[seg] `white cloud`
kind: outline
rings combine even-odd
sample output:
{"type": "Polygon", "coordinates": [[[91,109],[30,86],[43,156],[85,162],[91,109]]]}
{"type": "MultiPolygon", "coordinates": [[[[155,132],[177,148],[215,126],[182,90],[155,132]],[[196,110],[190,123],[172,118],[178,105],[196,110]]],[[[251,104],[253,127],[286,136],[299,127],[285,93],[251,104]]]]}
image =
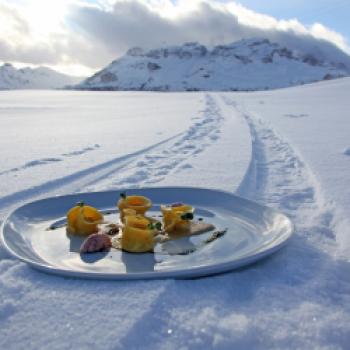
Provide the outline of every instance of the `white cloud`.
{"type": "Polygon", "coordinates": [[[344,37],[340,34],[330,29],[319,23],[315,23],[309,27],[304,25],[294,18],[289,20],[278,20],[270,16],[257,13],[244,7],[238,3],[230,2],[227,5],[231,12],[237,16],[239,23],[249,26],[254,26],[254,27],[266,30],[275,30],[285,32],[291,31],[298,35],[310,35],[315,38],[328,41],[334,44],[346,52],[350,54],[350,49],[344,37]]]}
{"type": "Polygon", "coordinates": [[[336,45],[344,51],[350,54],[350,49],[345,38],[339,33],[336,32],[330,29],[319,23],[316,23],[311,26],[310,31],[312,35],[316,38],[328,40],[336,45]]]}
{"type": "Polygon", "coordinates": [[[227,43],[247,37],[266,37],[274,41],[285,43],[293,48],[306,50],[311,47],[319,46],[319,55],[340,58],[333,45],[337,46],[349,54],[350,50],[345,38],[340,34],[318,23],[306,26],[296,19],[278,20],[270,16],[257,13],[233,1],[224,3],[218,0],[180,0],[175,2],[168,0],[85,0],[2,0],[0,7],[0,60],[34,64],[45,64],[70,73],[82,74],[91,72],[107,64],[133,46],[156,47],[165,44],[180,44],[186,41],[198,41],[207,45],[227,43]]]}

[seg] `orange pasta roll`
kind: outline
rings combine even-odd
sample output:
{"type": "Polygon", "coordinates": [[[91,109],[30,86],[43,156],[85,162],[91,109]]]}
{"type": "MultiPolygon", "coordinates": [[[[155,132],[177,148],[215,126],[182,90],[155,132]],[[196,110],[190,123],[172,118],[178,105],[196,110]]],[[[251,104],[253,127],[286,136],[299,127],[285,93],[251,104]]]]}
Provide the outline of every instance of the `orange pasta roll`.
{"type": "Polygon", "coordinates": [[[94,233],[98,231],[98,224],[103,223],[103,215],[95,208],[91,206],[86,205],[81,202],[74,207],[69,210],[67,214],[67,231],[70,233],[80,235],[88,235],[94,233]]]}
{"type": "Polygon", "coordinates": [[[152,251],[155,245],[155,237],[156,231],[152,226],[152,222],[148,219],[141,215],[133,214],[130,209],[125,209],[123,215],[124,213],[124,226],[122,230],[121,246],[123,250],[130,252],[138,253],[152,251]]]}
{"type": "Polygon", "coordinates": [[[133,210],[139,215],[145,215],[146,211],[150,209],[152,205],[152,204],[151,200],[146,197],[142,196],[130,195],[132,196],[126,196],[125,194],[121,194],[121,197],[117,204],[118,208],[119,208],[121,221],[124,222],[125,210],[125,209],[129,209],[133,210]]]}
{"type": "Polygon", "coordinates": [[[194,209],[192,206],[180,203],[177,203],[169,206],[161,205],[161,209],[163,216],[163,223],[165,231],[171,233],[178,231],[184,231],[189,230],[191,225],[190,220],[193,220],[194,209]]]}

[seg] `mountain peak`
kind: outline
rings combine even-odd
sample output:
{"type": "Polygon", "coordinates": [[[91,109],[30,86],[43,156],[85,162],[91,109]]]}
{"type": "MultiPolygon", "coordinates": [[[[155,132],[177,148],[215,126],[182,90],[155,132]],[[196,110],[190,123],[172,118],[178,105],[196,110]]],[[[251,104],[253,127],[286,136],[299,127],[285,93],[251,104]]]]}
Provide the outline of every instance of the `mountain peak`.
{"type": "Polygon", "coordinates": [[[81,80],[81,78],[72,77],[55,71],[52,69],[45,67],[32,68],[26,67],[18,69],[10,63],[4,63],[0,68],[0,90],[17,89],[49,89],[62,88],[68,85],[75,84],[81,80]]]}
{"type": "Polygon", "coordinates": [[[320,55],[318,50],[301,51],[272,42],[265,38],[255,38],[243,39],[233,43],[214,46],[211,50],[197,42],[187,42],[181,45],[165,46],[148,50],[137,47],[130,49],[125,56],[114,61],[108,66],[83,82],[76,87],[80,89],[123,90],[156,90],[169,91],[218,90],[262,90],[289,86],[348,75],[350,71],[350,56],[347,62],[340,62],[333,60],[326,60],[324,56],[320,55]]]}

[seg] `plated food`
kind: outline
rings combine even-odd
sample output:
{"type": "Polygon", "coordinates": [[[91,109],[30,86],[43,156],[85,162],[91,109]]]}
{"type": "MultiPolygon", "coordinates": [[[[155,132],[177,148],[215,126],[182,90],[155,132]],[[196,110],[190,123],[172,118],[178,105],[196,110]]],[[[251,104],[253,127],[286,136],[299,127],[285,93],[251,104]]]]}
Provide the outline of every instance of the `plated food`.
{"type": "Polygon", "coordinates": [[[82,202],[78,202],[73,208],[71,208],[67,214],[67,231],[70,233],[85,236],[97,232],[99,223],[100,225],[103,221],[103,216],[96,208],[86,205],[82,202]]]}
{"type": "Polygon", "coordinates": [[[204,189],[189,187],[152,187],[148,188],[131,188],[126,190],[128,194],[142,195],[152,200],[152,207],[144,213],[144,217],[151,218],[156,229],[158,221],[164,226],[161,205],[181,201],[192,206],[194,210],[194,217],[190,222],[190,231],[166,233],[163,226],[154,238],[156,242],[152,252],[132,253],[125,252],[120,245],[124,227],[120,219],[120,211],[116,206],[120,192],[115,190],[100,192],[79,193],[42,199],[24,205],[14,210],[4,221],[1,228],[0,237],[1,244],[10,255],[30,264],[33,268],[60,275],[72,277],[99,279],[128,280],[162,278],[188,278],[206,276],[235,269],[257,261],[275,252],[284,246],[293,233],[293,225],[289,218],[280,212],[226,192],[210,189],[204,189]],[[102,222],[97,224],[97,232],[83,235],[79,232],[71,233],[67,232],[67,212],[78,200],[93,207],[103,216],[102,222]],[[192,236],[213,224],[217,227],[208,232],[192,236]],[[79,249],[85,239],[84,251],[89,252],[79,254],[79,249]],[[102,250],[98,253],[89,253],[102,250]]]}
{"type": "MultiPolygon", "coordinates": [[[[116,222],[110,222],[105,220],[104,216],[98,209],[81,202],[69,210],[67,214],[67,233],[72,235],[87,236],[80,248],[80,253],[90,253],[107,250],[111,248],[119,249],[128,252],[137,253],[154,252],[155,245],[187,236],[196,235],[214,230],[215,226],[209,223],[203,222],[203,219],[194,220],[195,208],[188,204],[177,202],[179,203],[165,204],[161,205],[159,215],[147,215],[147,213],[152,207],[152,200],[146,197],[135,195],[128,195],[121,193],[117,205],[119,212],[119,220],[116,222]]],[[[213,236],[218,237],[217,232],[213,236]]]]}
{"type": "Polygon", "coordinates": [[[150,199],[146,198],[148,197],[134,195],[128,196],[127,197],[125,193],[121,193],[120,198],[117,205],[119,209],[120,213],[120,218],[123,223],[124,221],[124,217],[127,212],[128,214],[128,210],[132,210],[136,212],[136,214],[140,215],[144,215],[148,209],[149,210],[152,206],[152,203],[150,199]]]}
{"type": "Polygon", "coordinates": [[[181,203],[175,203],[170,205],[161,205],[161,210],[163,215],[164,223],[164,227],[165,231],[169,232],[175,232],[179,231],[182,232],[190,230],[190,222],[194,217],[194,209],[192,206],[181,203]]]}

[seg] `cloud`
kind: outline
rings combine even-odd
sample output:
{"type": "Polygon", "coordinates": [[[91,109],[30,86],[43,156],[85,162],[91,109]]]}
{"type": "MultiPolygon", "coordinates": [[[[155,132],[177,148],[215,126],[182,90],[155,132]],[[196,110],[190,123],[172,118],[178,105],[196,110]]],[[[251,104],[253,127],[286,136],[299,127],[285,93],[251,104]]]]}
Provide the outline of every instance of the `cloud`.
{"type": "Polygon", "coordinates": [[[223,3],[216,1],[178,1],[175,6],[171,1],[117,0],[113,7],[107,10],[96,7],[76,6],[71,14],[70,20],[75,23],[89,40],[96,42],[105,47],[113,58],[122,54],[129,48],[133,46],[140,46],[148,48],[168,44],[180,44],[186,41],[196,41],[211,46],[217,44],[229,43],[243,38],[254,37],[265,37],[277,42],[290,46],[295,49],[306,50],[318,46],[318,55],[333,59],[345,57],[333,47],[336,46],[345,52],[350,53],[349,48],[344,37],[320,24],[316,23],[310,27],[306,27],[296,19],[286,20],[278,20],[270,16],[260,14],[250,10],[235,2],[223,3]]]}
{"type": "Polygon", "coordinates": [[[35,64],[47,64],[60,67],[86,67],[95,70],[104,66],[122,54],[131,47],[138,46],[146,48],[157,47],[165,44],[170,45],[181,44],[187,41],[196,41],[209,46],[228,43],[244,38],[253,37],[265,37],[295,49],[317,52],[318,56],[337,61],[350,59],[343,52],[350,53],[350,49],[344,37],[319,23],[315,23],[308,27],[296,19],[278,20],[272,17],[254,12],[234,1],[224,3],[218,0],[180,0],[175,2],[168,0],[89,0],[50,0],[50,6],[56,5],[62,17],[59,21],[55,11],[51,11],[51,16],[46,19],[40,29],[40,15],[35,21],[30,17],[34,12],[30,10],[33,3],[39,8],[45,4],[46,11],[51,10],[43,0],[19,0],[11,2],[18,5],[0,5],[0,22],[4,28],[0,34],[0,60],[23,62],[35,64]],[[21,2],[26,4],[27,11],[21,11],[21,2]],[[51,25],[56,18],[55,26],[51,25]],[[342,50],[336,50],[335,45],[342,50]]]}
{"type": "Polygon", "coordinates": [[[50,40],[45,42],[37,40],[33,40],[29,22],[22,16],[18,9],[0,4],[0,22],[2,26],[2,30],[0,36],[0,59],[4,61],[16,61],[37,64],[43,63],[54,64],[59,62],[62,54],[58,52],[59,48],[54,39],[51,44],[50,40]]]}

